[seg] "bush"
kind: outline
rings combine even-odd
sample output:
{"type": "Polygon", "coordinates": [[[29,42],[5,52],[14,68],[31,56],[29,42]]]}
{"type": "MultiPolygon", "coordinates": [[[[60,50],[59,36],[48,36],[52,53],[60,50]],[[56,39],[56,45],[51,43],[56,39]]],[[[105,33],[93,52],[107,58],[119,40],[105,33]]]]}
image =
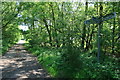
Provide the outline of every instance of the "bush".
{"type": "Polygon", "coordinates": [[[63,53],[61,56],[59,63],[60,63],[58,66],[58,70],[59,74],[58,72],[58,77],[69,78],[74,78],[76,76],[76,72],[77,73],[82,69],[83,65],[83,64],[80,57],[80,53],[79,49],[75,48],[76,47],[69,46],[63,53]]]}

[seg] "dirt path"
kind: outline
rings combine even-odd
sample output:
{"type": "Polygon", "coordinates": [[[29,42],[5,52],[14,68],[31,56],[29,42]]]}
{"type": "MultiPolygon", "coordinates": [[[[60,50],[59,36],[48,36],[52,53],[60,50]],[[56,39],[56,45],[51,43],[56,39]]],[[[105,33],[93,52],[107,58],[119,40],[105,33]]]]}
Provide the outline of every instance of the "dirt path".
{"type": "Polygon", "coordinates": [[[44,69],[43,71],[43,69],[40,65],[39,63],[38,65],[37,59],[36,57],[28,53],[23,46],[23,44],[17,44],[15,45],[9,49],[9,50],[2,58],[2,60],[0,60],[0,69],[2,69],[2,77],[5,78],[18,78],[16,79],[25,78],[46,78],[50,77],[44,69]]]}

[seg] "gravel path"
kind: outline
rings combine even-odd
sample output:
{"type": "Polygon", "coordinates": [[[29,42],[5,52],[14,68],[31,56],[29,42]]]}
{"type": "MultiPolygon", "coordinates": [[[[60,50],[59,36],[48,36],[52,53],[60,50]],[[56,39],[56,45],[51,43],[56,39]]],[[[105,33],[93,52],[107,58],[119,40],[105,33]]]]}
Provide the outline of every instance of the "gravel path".
{"type": "Polygon", "coordinates": [[[3,56],[2,55],[2,60],[0,60],[0,69],[2,69],[2,78],[15,78],[19,79],[23,78],[21,79],[26,78],[48,78],[51,76],[44,70],[43,69],[37,61],[37,58],[31,54],[28,53],[23,46],[23,44],[17,44],[15,45],[9,49],[7,53],[3,56]]]}

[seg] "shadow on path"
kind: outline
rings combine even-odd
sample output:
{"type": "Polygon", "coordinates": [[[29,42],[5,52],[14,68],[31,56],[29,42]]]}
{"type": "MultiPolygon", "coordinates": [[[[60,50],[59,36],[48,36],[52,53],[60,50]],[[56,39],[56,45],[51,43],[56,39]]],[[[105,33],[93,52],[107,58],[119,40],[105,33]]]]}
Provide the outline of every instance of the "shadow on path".
{"type": "Polygon", "coordinates": [[[17,44],[15,45],[9,49],[7,53],[2,57],[2,61],[0,61],[0,69],[2,69],[2,78],[18,78],[16,79],[23,78],[48,78],[51,76],[44,70],[43,69],[37,61],[37,58],[34,56],[28,53],[23,46],[23,44],[17,44]]]}

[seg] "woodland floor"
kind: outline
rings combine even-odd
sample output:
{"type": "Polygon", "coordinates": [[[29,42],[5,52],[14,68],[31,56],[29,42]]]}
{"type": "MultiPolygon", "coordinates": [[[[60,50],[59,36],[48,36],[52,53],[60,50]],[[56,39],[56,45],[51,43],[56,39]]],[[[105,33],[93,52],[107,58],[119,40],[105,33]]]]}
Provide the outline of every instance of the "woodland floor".
{"type": "Polygon", "coordinates": [[[50,76],[42,67],[38,62],[36,57],[31,54],[27,51],[26,50],[23,45],[24,44],[18,43],[17,44],[10,48],[7,53],[3,56],[2,55],[2,60],[0,60],[0,69],[2,69],[2,78],[15,78],[19,79],[24,78],[49,78],[50,76]]]}

